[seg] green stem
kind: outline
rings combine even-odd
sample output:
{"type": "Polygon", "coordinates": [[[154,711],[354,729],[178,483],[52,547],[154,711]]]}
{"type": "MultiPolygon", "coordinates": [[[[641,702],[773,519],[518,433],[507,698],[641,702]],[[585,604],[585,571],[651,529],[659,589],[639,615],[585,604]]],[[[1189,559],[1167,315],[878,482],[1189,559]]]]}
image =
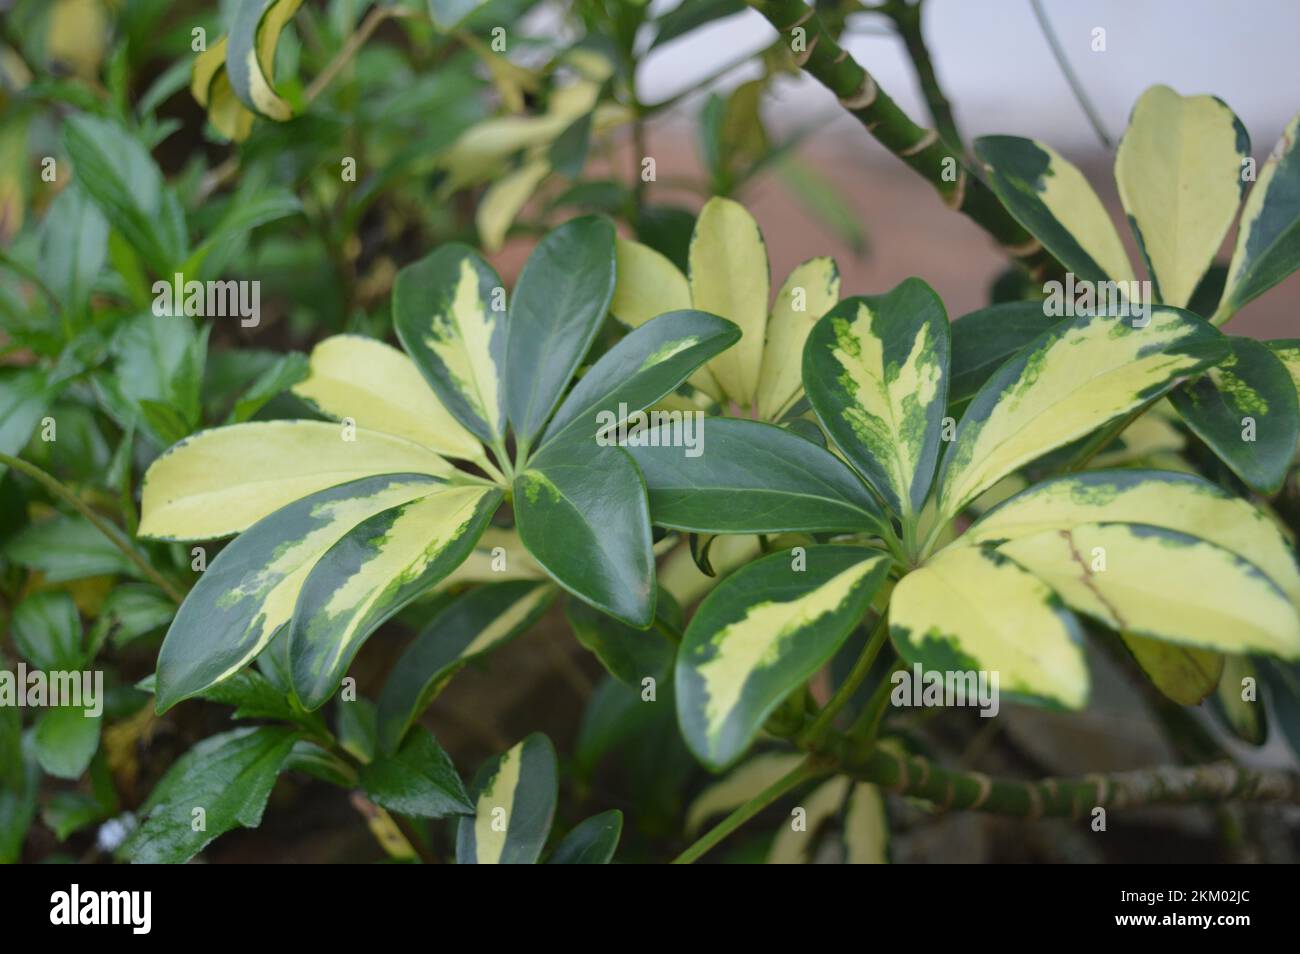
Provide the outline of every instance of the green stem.
{"type": "Polygon", "coordinates": [[[692,864],[730,834],[765,808],[804,782],[828,773],[828,765],[817,756],[810,756],[789,773],[736,809],[721,822],[700,838],[675,859],[672,864],[692,864]]]}
{"type": "Polygon", "coordinates": [[[1060,69],[1080,106],[1101,142],[1107,149],[1111,148],[1112,143],[1101,122],[1100,118],[1068,60],[1043,9],[1039,0],[1030,0],[1030,5],[1046,40],[1060,69]]]}
{"type": "Polygon", "coordinates": [[[801,743],[808,747],[815,747],[820,744],[835,717],[854,695],[868,674],[888,638],[888,613],[882,613],[871,630],[866,645],[848,675],[802,736],[801,743]]]}
{"type": "Polygon", "coordinates": [[[415,11],[389,6],[380,5],[371,9],[366,17],[327,66],[311,83],[304,92],[304,103],[309,104],[323,92],[342,69],[346,67],[377,28],[387,19],[416,16],[415,11]]]}
{"type": "Polygon", "coordinates": [[[184,595],[153,568],[145,558],[139,554],[118,528],[98,515],[61,482],[37,466],[14,456],[0,453],[0,464],[7,465],[37,481],[53,494],[73,507],[111,542],[149,579],[178,604],[184,601],[184,595]]]}
{"type": "Polygon", "coordinates": [[[789,43],[796,29],[804,30],[802,51],[794,54],[801,68],[836,95],[841,103],[881,144],[935,187],[945,205],[966,215],[993,237],[1009,255],[1038,280],[1064,269],[1002,205],[990,189],[972,172],[934,130],[921,127],[905,114],[869,73],[833,39],[814,10],[801,0],[746,0],[749,4],[767,19],[789,43]]]}
{"type": "Polygon", "coordinates": [[[959,152],[965,152],[964,141],[957,126],[951,105],[938,81],[932,58],[922,30],[922,9],[924,0],[909,3],[904,0],[894,0],[885,5],[881,11],[892,20],[910,58],[930,115],[941,138],[953,149],[959,152]]]}

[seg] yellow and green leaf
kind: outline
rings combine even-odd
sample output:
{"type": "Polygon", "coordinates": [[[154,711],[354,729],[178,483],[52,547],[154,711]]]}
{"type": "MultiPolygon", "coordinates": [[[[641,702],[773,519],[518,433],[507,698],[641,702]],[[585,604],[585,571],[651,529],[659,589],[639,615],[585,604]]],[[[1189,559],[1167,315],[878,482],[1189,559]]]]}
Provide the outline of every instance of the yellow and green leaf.
{"type": "Polygon", "coordinates": [[[1220,324],[1247,303],[1291,274],[1300,264],[1300,153],[1295,146],[1300,133],[1300,113],[1291,119],[1258,177],[1245,202],[1224,293],[1214,320],[1220,324]]]}
{"type": "Polygon", "coordinates": [[[501,440],[506,430],[503,385],[506,346],[504,285],[492,267],[467,246],[450,243],[398,272],[393,291],[393,322],[400,341],[427,382],[455,418],[482,441],[491,444],[501,440]]]}
{"type": "Polygon", "coordinates": [[[545,735],[534,733],[504,753],[489,760],[476,775],[469,794],[475,805],[475,815],[459,819],[456,843],[457,864],[532,864],[537,862],[553,822],[558,789],[556,756],[551,742],[545,735]]]}
{"type": "Polygon", "coordinates": [[[214,128],[228,139],[239,142],[247,138],[251,130],[254,114],[246,109],[235,94],[226,71],[225,63],[228,38],[223,36],[217,43],[196,57],[192,68],[190,90],[196,102],[207,110],[208,119],[214,128]]]}
{"type": "Polygon", "coordinates": [[[692,304],[690,288],[686,278],[669,259],[656,250],[638,242],[620,238],[615,242],[617,279],[610,310],[619,321],[631,328],[636,328],[660,314],[690,308],[692,304]]]}
{"type": "Polygon", "coordinates": [[[1204,370],[1222,357],[1227,348],[1222,335],[1193,313],[1165,306],[1152,306],[1145,319],[1094,315],[1059,322],[997,370],[972,400],[957,429],[955,440],[944,456],[940,480],[940,510],[949,519],[996,481],[1049,451],[1087,435],[1103,425],[1165,393],[1182,380],[1204,370]]]}
{"type": "Polygon", "coordinates": [[[289,650],[295,694],[308,710],[319,708],[333,694],[358,650],[375,628],[413,599],[448,575],[468,554],[500,502],[501,491],[477,486],[449,486],[435,493],[385,510],[358,524],[327,550],[312,568],[300,592],[289,629],[289,650]]]}
{"type": "Polygon", "coordinates": [[[731,764],[745,752],[772,711],[828,661],[865,614],[888,571],[889,559],[878,552],[860,547],[829,545],[776,553],[746,565],[723,581],[702,603],[686,630],[677,659],[675,678],[679,722],[688,745],[698,759],[715,772],[731,764]]]}
{"type": "Polygon", "coordinates": [[[1079,169],[1042,143],[1018,137],[1000,136],[982,137],[975,142],[975,152],[987,171],[989,185],[1011,214],[1060,262],[1079,279],[1093,282],[1133,280],[1132,269],[1116,229],[1103,204],[1079,169]]]}
{"type": "Polygon", "coordinates": [[[1190,429],[1249,487],[1266,495],[1277,491],[1287,476],[1300,435],[1300,410],[1295,387],[1287,368],[1267,346],[1250,338],[1228,338],[1232,351],[1219,365],[1172,394],[1170,400],[1190,429]]]}
{"type": "Polygon", "coordinates": [[[284,506],[309,494],[363,477],[386,474],[424,474],[446,479],[454,474],[454,467],[433,451],[402,438],[358,428],[349,436],[340,425],[313,421],[247,422],[200,432],[175,445],[156,459],[143,477],[140,536],[174,540],[208,540],[236,534],[284,506]]]}
{"type": "Polygon", "coordinates": [[[997,691],[1031,703],[1078,710],[1088,701],[1089,677],[1078,623],[1045,584],[994,550],[974,547],[949,547],[903,578],[895,588],[889,609],[891,637],[902,659],[927,671],[985,672],[997,676],[997,691]]]}
{"type": "Polygon", "coordinates": [[[283,122],[293,117],[293,108],[276,91],[274,85],[274,59],[281,34],[301,5],[302,0],[241,0],[232,20],[226,54],[226,75],[237,98],[249,109],[261,116],[283,122]]]}
{"type": "Polygon", "coordinates": [[[818,834],[822,828],[833,821],[840,814],[853,781],[846,776],[836,776],[821,784],[802,799],[799,808],[803,809],[803,825],[798,827],[785,823],[779,828],[766,859],[766,864],[807,864],[813,861],[813,849],[819,843],[818,834]]]}
{"type": "Polygon", "coordinates": [[[1300,574],[1288,543],[1270,517],[1246,501],[1232,495],[1198,476],[1165,471],[1123,469],[1093,471],[1058,477],[1034,485],[1001,504],[976,521],[960,539],[961,543],[996,545],[1049,531],[1067,531],[1086,523],[1138,523],[1199,537],[1257,566],[1300,607],[1300,574]]]}
{"type": "Polygon", "coordinates": [[[347,334],[328,337],[316,345],[310,357],[309,377],[292,387],[295,394],[335,421],[350,420],[358,427],[408,440],[450,457],[478,461],[483,459],[483,448],[479,441],[449,413],[449,408],[425,382],[416,363],[396,349],[374,338],[347,334]]]}
{"type": "Polygon", "coordinates": [[[1152,276],[1160,302],[1184,308],[1219,249],[1235,216],[1243,194],[1242,160],[1250,153],[1249,137],[1241,122],[1223,101],[1208,95],[1183,97],[1167,86],[1157,85],[1145,91],[1135,106],[1127,129],[1118,147],[1115,165],[1116,182],[1129,221],[1152,276]]]}
{"type": "Polygon", "coordinates": [[[790,752],[769,752],[756,755],[735,768],[722,779],[707,786],[689,806],[684,830],[689,837],[700,831],[704,823],[712,817],[732,811],[750,800],[790,773],[806,759],[806,755],[790,752]]]}
{"type": "Polygon", "coordinates": [[[947,376],[950,346],[948,319],[942,302],[930,287],[918,279],[908,279],[885,295],[849,298],[834,307],[813,328],[804,351],[803,374],[807,394],[824,428],[856,469],[897,513],[909,516],[921,511],[932,480],[939,452],[942,420],[947,408],[947,376]]]}
{"type": "Polygon", "coordinates": [[[276,632],[290,620],[302,584],[323,553],[356,526],[376,514],[447,487],[435,478],[410,475],[369,476],[311,494],[262,518],[219,553],[184,600],[167,633],[158,658],[157,709],[161,713],[182,700],[192,697],[239,671],[263,650],[276,632]]]}
{"type": "Polygon", "coordinates": [[[1010,541],[998,549],[1051,586],[1068,605],[1116,630],[1164,640],[1181,645],[1231,653],[1262,652],[1290,658],[1300,657],[1300,616],[1288,594],[1255,565],[1223,547],[1184,533],[1142,524],[1090,523],[1063,530],[1051,530],[1010,541]]]}

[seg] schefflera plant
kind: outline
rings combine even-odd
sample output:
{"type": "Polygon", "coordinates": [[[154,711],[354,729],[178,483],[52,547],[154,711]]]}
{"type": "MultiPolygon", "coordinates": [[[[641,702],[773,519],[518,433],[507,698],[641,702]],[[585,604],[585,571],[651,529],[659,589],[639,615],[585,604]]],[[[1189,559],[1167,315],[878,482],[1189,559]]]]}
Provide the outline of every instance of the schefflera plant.
{"type": "Polygon", "coordinates": [[[232,676],[257,657],[280,632],[292,692],[307,711],[321,707],[334,693],[361,644],[385,620],[455,571],[499,512],[509,509],[521,543],[555,584],[630,626],[645,629],[654,619],[657,594],[644,480],[625,449],[596,440],[599,408],[642,410],[679,386],[697,367],[738,340],[740,331],[724,319],[689,308],[660,315],[621,339],[568,388],[608,313],[615,283],[615,231],[608,220],[583,216],[554,229],[536,245],[510,297],[493,269],[467,246],[447,245],[400,271],[393,294],[394,324],[407,354],[376,340],[349,335],[326,339],[312,353],[310,376],[294,390],[335,421],[273,421],[238,424],[195,434],[157,458],[144,477],[140,535],[164,540],[206,540],[239,534],[213,561],[181,606],[160,650],[156,686],[159,713],[232,676]]]}
{"type": "Polygon", "coordinates": [[[911,278],[886,294],[843,300],[816,324],[803,349],[802,383],[834,452],[791,432],[749,419],[706,418],[709,451],[695,460],[654,444],[630,448],[646,477],[654,522],[694,533],[810,533],[820,542],[764,556],[729,575],[703,601],[686,629],[676,660],[675,685],[680,725],[691,750],[715,771],[739,760],[766,725],[815,744],[889,641],[903,662],[930,670],[996,671],[1004,697],[1061,709],[1080,709],[1089,697],[1089,674],[1078,615],[1130,637],[1213,651],[1300,657],[1300,574],[1275,523],[1251,504],[1194,475],[1150,470],[1071,471],[1029,486],[960,532],[967,506],[1009,474],[1134,412],[1224,360],[1232,346],[1212,324],[1184,309],[1156,304],[1145,320],[1095,314],[1056,322],[990,373],[956,424],[949,418],[950,330],[943,303],[926,283],[911,278]],[[864,622],[870,631],[865,650],[831,701],[805,726],[803,719],[768,721],[786,698],[801,703],[805,684],[864,622]]]}
{"type": "MultiPolygon", "coordinates": [[[[1246,128],[1223,100],[1207,95],[1185,97],[1159,84],[1141,95],[1116,152],[1114,174],[1123,207],[1147,269],[1155,302],[1191,309],[1219,325],[1300,267],[1300,154],[1296,149],[1300,115],[1291,119],[1268,160],[1256,169],[1246,128]],[[1240,210],[1240,222],[1230,262],[1225,268],[1212,264],[1240,210]]],[[[1261,342],[1237,335],[1226,340],[1231,353],[1207,374],[1171,393],[1170,401],[1186,425],[1245,485],[1265,495],[1277,492],[1291,466],[1300,429],[1300,411],[1293,376],[1300,378],[1295,340],[1261,342]],[[1243,428],[1269,434],[1267,441],[1243,437],[1243,428]]],[[[1115,282],[1126,296],[1137,276],[1105,207],[1080,170],[1043,143],[1012,136],[989,136],[976,141],[975,152],[988,174],[989,184],[1009,211],[1067,268],[1079,290],[1104,294],[1106,282],[1115,282]]]]}

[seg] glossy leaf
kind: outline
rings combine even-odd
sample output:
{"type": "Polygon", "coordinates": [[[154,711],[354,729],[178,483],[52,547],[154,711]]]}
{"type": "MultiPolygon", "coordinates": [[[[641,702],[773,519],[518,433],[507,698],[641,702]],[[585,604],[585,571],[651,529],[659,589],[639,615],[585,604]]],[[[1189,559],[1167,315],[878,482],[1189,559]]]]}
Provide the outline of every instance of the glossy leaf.
{"type": "Polygon", "coordinates": [[[505,434],[505,408],[502,397],[506,339],[504,286],[494,270],[471,249],[451,243],[399,271],[393,290],[393,324],[406,351],[412,356],[423,377],[455,418],[485,443],[493,443],[505,434]]]}
{"type": "Polygon", "coordinates": [[[828,661],[866,612],[888,569],[890,560],[873,550],[844,546],[813,546],[802,555],[781,551],[746,565],[724,580],[702,603],[686,630],[678,655],[675,676],[679,722],[688,745],[699,760],[715,772],[731,764],[744,753],[773,709],[828,661]]]}
{"type": "Polygon", "coordinates": [[[361,785],[372,800],[389,810],[416,817],[431,818],[471,814],[474,809],[450,758],[428,731],[418,727],[395,754],[382,756],[362,767],[360,773],[361,785]]]}
{"type": "Polygon", "coordinates": [[[1079,625],[1046,585],[1000,554],[985,548],[947,548],[902,579],[893,592],[889,610],[891,638],[900,655],[909,665],[920,665],[924,671],[997,673],[998,692],[1031,703],[1056,708],[1079,709],[1088,701],[1089,678],[1079,625]]]}
{"type": "MultiPolygon", "coordinates": [[[[575,600],[568,600],[565,609],[567,619],[577,640],[600,659],[601,663],[610,674],[629,686],[640,689],[645,678],[649,677],[659,680],[666,674],[673,661],[675,648],[664,635],[653,629],[644,631],[635,629],[598,611],[586,604],[575,600]]],[[[660,600],[667,599],[661,594],[660,600]]]]}
{"type": "Polygon", "coordinates": [[[1208,541],[1179,532],[1137,524],[1083,524],[1066,531],[1049,531],[1005,543],[999,550],[1049,584],[1069,606],[1115,629],[1183,645],[1232,653],[1256,651],[1300,659],[1300,619],[1290,598],[1254,564],[1208,541]]]}
{"type": "Polygon", "coordinates": [[[298,737],[294,730],[281,727],[241,728],[203,740],[173,764],[138,812],[144,820],[121,847],[121,852],[135,863],[182,863],[192,858],[215,838],[236,827],[257,828],[278,774],[298,737]],[[195,809],[203,809],[204,828],[195,825],[195,809]]]}
{"type": "Polygon", "coordinates": [[[810,401],[825,429],[855,468],[870,482],[894,511],[908,516],[919,511],[924,503],[938,459],[942,419],[947,409],[947,377],[950,349],[948,320],[942,302],[930,287],[918,279],[908,279],[885,295],[845,299],[820,320],[810,334],[804,353],[803,377],[810,401]]]}
{"type": "Polygon", "coordinates": [[[672,446],[671,428],[652,428],[645,436],[647,443],[627,447],[644,474],[649,491],[652,520],[659,526],[704,533],[763,533],[793,531],[879,531],[884,519],[879,507],[857,477],[834,455],[785,429],[744,419],[709,417],[700,424],[701,453],[690,457],[683,447],[672,446]]]}
{"type": "Polygon", "coordinates": [[[143,479],[140,535],[159,539],[202,540],[234,535],[284,506],[309,494],[363,477],[386,474],[423,474],[443,478],[451,476],[454,468],[433,451],[398,437],[357,428],[349,441],[340,425],[310,421],[270,421],[239,424],[203,431],[175,445],[153,462],[143,479]]]}
{"type": "Polygon", "coordinates": [[[591,439],[599,434],[617,434],[615,425],[672,392],[698,367],[739,340],[739,330],[730,322],[700,311],[686,310],[662,314],[635,329],[601,357],[577,383],[560,406],[543,435],[542,445],[566,433],[591,439]]]}
{"type": "Polygon", "coordinates": [[[456,858],[459,864],[534,864],[538,859],[552,825],[557,797],[557,768],[554,747],[545,735],[534,733],[503,754],[490,759],[477,773],[470,792],[476,815],[459,820],[457,832],[456,858]]]}
{"type": "Polygon", "coordinates": [[[644,483],[636,464],[623,448],[597,445],[593,439],[576,436],[548,444],[514,480],[515,517],[521,540],[538,563],[566,590],[633,627],[646,628],[653,620],[655,585],[649,514],[644,483]]]}
{"type": "Polygon", "coordinates": [[[374,629],[409,602],[438,582],[466,558],[502,499],[499,490],[476,487],[450,487],[379,512],[347,531],[312,566],[298,596],[289,630],[289,650],[295,694],[309,711],[320,707],[333,694],[358,650],[374,629]]]}
{"type": "Polygon", "coordinates": [[[447,486],[432,478],[413,475],[391,475],[364,478],[314,493],[263,518],[219,553],[187,596],[169,630],[159,654],[157,704],[159,713],[238,672],[267,646],[274,634],[292,618],[296,601],[312,568],[343,535],[373,516],[447,486]]]}
{"type": "Polygon", "coordinates": [[[973,398],[944,457],[940,477],[939,507],[944,516],[951,516],[1000,479],[1052,449],[1067,444],[1168,391],[1182,379],[1197,374],[1222,357],[1227,345],[1211,325],[1189,312],[1156,305],[1144,319],[1086,316],[1059,322],[997,370],[973,398]]]}
{"type": "Polygon", "coordinates": [[[1086,523],[1125,523],[1142,524],[1199,537],[1259,567],[1276,584],[1300,607],[1300,574],[1289,544],[1272,519],[1248,502],[1195,475],[1142,469],[1096,470],[1062,476],[1032,486],[984,514],[960,538],[961,544],[998,544],[1049,531],[1067,531],[1086,523]]]}
{"type": "Polygon", "coordinates": [[[1288,473],[1300,435],[1300,408],[1295,387],[1287,368],[1265,345],[1252,339],[1230,337],[1231,354],[1203,377],[1172,393],[1171,402],[1191,430],[1248,486],[1266,495],[1277,491],[1288,473]]]}
{"type": "Polygon", "coordinates": [[[583,821],[568,833],[547,860],[547,864],[607,864],[611,862],[618,846],[623,824],[622,812],[615,809],[598,814],[583,821]]]}
{"type": "Polygon", "coordinates": [[[38,718],[35,730],[35,754],[40,767],[46,774],[63,779],[77,779],[86,771],[99,746],[102,722],[101,715],[87,715],[87,708],[80,706],[60,706],[47,709],[38,718]]]}
{"type": "Polygon", "coordinates": [[[986,170],[990,187],[1015,218],[1078,279],[1093,282],[1133,280],[1133,273],[1120,238],[1104,206],[1080,170],[1041,142],[1010,136],[988,136],[976,140],[974,151],[986,170]]]}
{"type": "Polygon", "coordinates": [[[535,247],[522,272],[509,305],[505,399],[508,415],[518,439],[529,443],[541,430],[589,348],[609,308],[615,281],[614,231],[611,222],[593,216],[573,219],[547,234],[535,247]]]}
{"type": "Polygon", "coordinates": [[[1300,264],[1300,154],[1295,147],[1300,134],[1300,114],[1296,114],[1288,124],[1265,164],[1260,168],[1257,179],[1243,207],[1236,243],[1221,304],[1215,319],[1218,323],[1291,274],[1300,264]]]}
{"type": "Polygon", "coordinates": [[[1043,302],[1019,301],[997,304],[972,312],[953,321],[951,328],[951,368],[948,398],[951,405],[969,401],[1000,366],[1046,331],[1053,320],[1045,315],[1043,302]]]}

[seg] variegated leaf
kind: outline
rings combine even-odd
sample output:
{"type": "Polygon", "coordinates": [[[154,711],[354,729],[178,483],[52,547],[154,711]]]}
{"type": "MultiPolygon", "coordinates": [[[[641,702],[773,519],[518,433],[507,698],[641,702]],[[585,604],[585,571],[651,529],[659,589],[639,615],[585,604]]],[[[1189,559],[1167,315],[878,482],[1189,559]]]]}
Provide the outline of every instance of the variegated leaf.
{"type": "Polygon", "coordinates": [[[999,693],[1037,704],[1070,709],[1081,708],[1088,699],[1089,677],[1078,623],[1045,584],[994,550],[971,547],[949,547],[903,578],[895,588],[889,609],[891,637],[902,659],[925,670],[983,672],[997,676],[999,693]]]}
{"type": "Polygon", "coordinates": [[[627,420],[627,416],[648,407],[675,389],[696,368],[740,339],[740,331],[733,323],[701,311],[687,310],[665,313],[641,325],[608,350],[574,386],[556,412],[541,439],[542,446],[568,432],[595,440],[598,433],[611,437],[617,436],[616,424],[627,420]]]}
{"type": "Polygon", "coordinates": [[[434,616],[397,661],[378,699],[378,740],[384,751],[395,751],[411,725],[453,676],[471,659],[497,648],[528,628],[552,603],[557,592],[553,586],[530,581],[507,581],[478,587],[460,596],[434,616]]]}
{"type": "Polygon", "coordinates": [[[547,864],[609,864],[618,846],[623,824],[623,813],[616,809],[600,813],[583,821],[567,834],[547,860],[547,864]]]}
{"type": "Polygon", "coordinates": [[[1115,175],[1120,197],[1156,288],[1159,302],[1184,308],[1219,249],[1236,213],[1244,191],[1242,159],[1250,153],[1249,137],[1241,122],[1223,101],[1208,95],[1183,97],[1167,86],[1157,85],[1146,90],[1135,105],[1129,125],[1117,149],[1115,175]]]}
{"type": "Polygon", "coordinates": [[[228,38],[223,36],[218,42],[196,57],[192,68],[190,90],[196,102],[207,110],[208,120],[216,130],[228,139],[239,142],[247,138],[251,130],[254,114],[244,107],[235,94],[226,71],[225,63],[228,38]]]}
{"type": "Polygon", "coordinates": [[[833,821],[840,813],[852,785],[852,780],[846,776],[837,776],[821,784],[803,799],[800,807],[804,809],[804,826],[797,828],[786,823],[780,827],[769,851],[766,864],[805,864],[813,862],[813,849],[818,842],[817,835],[823,826],[833,821]]]}
{"type": "Polygon", "coordinates": [[[302,585],[289,630],[289,649],[295,693],[308,710],[319,708],[332,695],[364,641],[385,620],[453,570],[467,556],[501,500],[500,490],[476,487],[450,487],[379,513],[353,528],[320,557],[302,585]]]}
{"type": "Polygon", "coordinates": [[[805,343],[813,327],[839,300],[840,278],[835,261],[827,256],[805,261],[792,271],[781,288],[768,321],[758,386],[758,414],[762,420],[777,421],[793,406],[802,391],[802,357],[805,343]]]}
{"type": "Polygon", "coordinates": [[[779,552],[746,565],[723,581],[702,603],[686,630],[677,658],[675,678],[679,722],[688,745],[701,762],[715,771],[730,765],[744,753],[773,709],[826,663],[865,614],[889,567],[889,559],[876,551],[857,547],[831,545],[808,547],[803,553],[779,552]]]}
{"type": "Polygon", "coordinates": [[[889,831],[888,818],[884,801],[880,791],[876,786],[868,783],[859,783],[853,786],[846,808],[844,825],[845,861],[849,864],[888,864],[889,831]]]}
{"type": "Polygon", "coordinates": [[[1145,318],[1120,318],[1102,315],[1078,317],[1058,323],[998,369],[973,398],[944,457],[940,479],[940,510],[948,518],[1001,478],[1055,448],[1082,437],[1131,410],[1157,398],[1185,378],[1201,372],[1222,357],[1227,348],[1221,333],[1190,312],[1165,306],[1153,306],[1145,318]]]}
{"type": "Polygon", "coordinates": [[[174,540],[207,540],[236,534],[287,504],[323,489],[363,477],[384,474],[426,474],[446,479],[455,473],[450,464],[431,450],[404,439],[358,428],[349,441],[339,425],[312,421],[271,421],[243,423],[200,432],[174,445],[154,461],[143,478],[140,536],[174,540]]]}
{"type": "Polygon", "coordinates": [[[1296,114],[1288,124],[1270,156],[1261,169],[1244,205],[1236,242],[1221,303],[1213,319],[1220,324],[1247,303],[1291,274],[1300,264],[1300,153],[1295,146],[1300,134],[1300,114],[1296,114]]]}
{"type": "Polygon", "coordinates": [[[1293,658],[1300,658],[1300,616],[1285,592],[1254,564],[1221,547],[1188,534],[1140,524],[1094,523],[1023,537],[1002,545],[999,550],[1049,584],[1067,604],[1112,628],[1183,645],[1234,653],[1258,651],[1293,658]]]}
{"type": "Polygon", "coordinates": [[[1123,246],[1109,214],[1080,170],[1042,143],[1018,137],[998,135],[976,139],[975,152],[988,174],[989,185],[1013,216],[1079,279],[1094,282],[1134,280],[1132,270],[1123,246]]]}
{"type": "Polygon", "coordinates": [[[274,60],[281,33],[301,5],[302,0],[241,0],[231,22],[226,61],[226,72],[235,95],[249,109],[264,117],[283,122],[293,117],[292,107],[274,89],[274,60]]]}
{"type": "Polygon", "coordinates": [[[503,438],[506,427],[503,380],[506,341],[504,285],[492,267],[465,245],[449,244],[399,271],[393,290],[393,324],[403,346],[443,404],[466,428],[489,445],[503,438]]]}
{"type": "Polygon", "coordinates": [[[1196,536],[1223,548],[1260,568],[1300,606],[1300,574],[1288,543],[1272,519],[1256,507],[1196,475],[1140,469],[1095,470],[1054,478],[1031,486],[980,517],[959,540],[963,544],[998,544],[1049,531],[1065,531],[1088,523],[1139,523],[1196,536]]]}
{"type": "Polygon", "coordinates": [[[503,754],[489,760],[478,772],[471,787],[471,799],[475,804],[475,816],[460,819],[457,830],[456,859],[458,864],[532,864],[537,862],[553,821],[557,796],[557,768],[554,747],[545,735],[534,733],[503,754]]]}
{"type": "Polygon", "coordinates": [[[942,302],[930,287],[918,279],[908,279],[883,296],[847,298],[824,316],[809,335],[802,360],[805,389],[823,426],[850,462],[896,512],[910,518],[922,508],[932,480],[940,446],[942,418],[946,412],[950,345],[948,320],[942,302]]]}
{"type": "Polygon", "coordinates": [[[351,420],[359,427],[400,437],[454,458],[477,461],[484,457],[481,443],[452,416],[437,394],[429,389],[413,361],[398,350],[376,339],[355,335],[335,335],[320,341],[311,352],[309,376],[292,388],[294,393],[336,421],[351,420]]]}
{"type": "Polygon", "coordinates": [[[1266,495],[1277,491],[1287,476],[1300,435],[1300,410],[1295,387],[1286,367],[1267,346],[1250,338],[1228,338],[1232,351],[1219,365],[1171,395],[1170,400],[1190,429],[1248,486],[1266,495]]]}
{"type": "Polygon", "coordinates": [[[697,833],[709,818],[729,812],[747,802],[790,773],[805,760],[806,755],[789,752],[770,752],[756,755],[733,769],[727,776],[705,788],[689,806],[684,830],[689,837],[697,833]]]}
{"type": "Polygon", "coordinates": [[[297,500],[261,519],[218,554],[187,596],[168,631],[158,657],[157,708],[159,713],[236,673],[260,653],[279,629],[289,622],[301,587],[320,556],[354,527],[378,513],[447,487],[432,477],[400,474],[362,478],[297,500]]]}
{"type": "Polygon", "coordinates": [[[713,360],[708,367],[726,397],[744,406],[752,404],[757,391],[767,323],[770,280],[767,252],[758,225],[744,207],[729,199],[715,196],[706,203],[697,220],[689,251],[692,307],[729,319],[741,329],[742,341],[713,360]]]}

